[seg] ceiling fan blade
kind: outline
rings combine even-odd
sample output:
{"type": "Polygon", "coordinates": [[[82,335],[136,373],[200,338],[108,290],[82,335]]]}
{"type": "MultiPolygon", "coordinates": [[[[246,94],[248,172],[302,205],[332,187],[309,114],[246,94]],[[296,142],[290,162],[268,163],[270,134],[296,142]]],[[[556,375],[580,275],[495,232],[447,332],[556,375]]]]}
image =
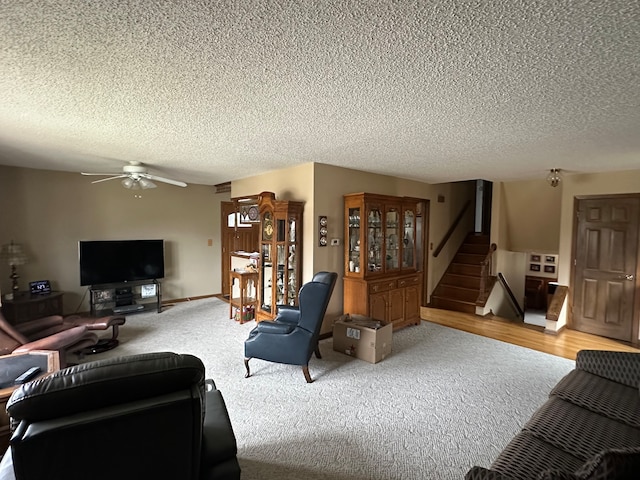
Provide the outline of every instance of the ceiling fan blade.
{"type": "Polygon", "coordinates": [[[145,173],[140,175],[142,176],[149,179],[149,180],[153,180],[170,184],[181,187],[185,187],[188,185],[184,182],[178,181],[145,173]]]}
{"type": "Polygon", "coordinates": [[[81,175],[90,176],[108,176],[119,175],[119,173],[113,173],[115,172],[107,173],[93,173],[81,172],[81,175]]]}
{"type": "Polygon", "coordinates": [[[114,176],[97,180],[90,182],[93,184],[102,182],[116,179],[125,177],[128,175],[116,175],[118,176],[114,176]]]}

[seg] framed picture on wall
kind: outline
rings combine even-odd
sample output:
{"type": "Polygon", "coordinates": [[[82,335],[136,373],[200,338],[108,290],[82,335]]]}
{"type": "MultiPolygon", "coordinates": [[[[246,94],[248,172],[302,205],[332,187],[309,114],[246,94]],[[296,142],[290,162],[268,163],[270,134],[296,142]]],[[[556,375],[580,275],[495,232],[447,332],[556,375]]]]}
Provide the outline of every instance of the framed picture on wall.
{"type": "Polygon", "coordinates": [[[540,262],[541,260],[541,256],[537,254],[532,254],[530,257],[530,261],[533,262],[540,262]]]}
{"type": "Polygon", "coordinates": [[[544,272],[547,273],[555,274],[555,265],[545,265],[544,268],[544,272]]]}
{"type": "Polygon", "coordinates": [[[547,255],[546,257],[545,255],[545,263],[555,263],[555,256],[551,255],[547,255]]]}
{"type": "Polygon", "coordinates": [[[529,268],[531,272],[532,271],[539,272],[541,271],[541,265],[536,263],[531,263],[529,268]]]}

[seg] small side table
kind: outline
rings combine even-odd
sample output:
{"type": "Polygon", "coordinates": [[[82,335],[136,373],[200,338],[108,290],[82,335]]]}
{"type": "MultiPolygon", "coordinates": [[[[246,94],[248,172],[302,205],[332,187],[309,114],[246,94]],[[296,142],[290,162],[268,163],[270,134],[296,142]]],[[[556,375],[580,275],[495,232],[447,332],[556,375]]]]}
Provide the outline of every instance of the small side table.
{"type": "Polygon", "coordinates": [[[18,292],[13,299],[8,300],[3,298],[2,303],[2,307],[3,313],[8,322],[14,325],[24,322],[53,315],[63,315],[63,292],[52,292],[48,294],[35,295],[28,292],[18,292]]]}
{"type": "Polygon", "coordinates": [[[230,318],[234,318],[233,308],[236,308],[239,314],[238,319],[241,324],[251,320],[244,317],[248,307],[252,305],[255,319],[255,314],[258,304],[256,292],[257,292],[258,272],[240,271],[231,270],[229,279],[230,291],[229,301],[230,309],[230,318]],[[236,279],[239,281],[239,296],[234,298],[234,283],[236,279]]]}
{"type": "Polygon", "coordinates": [[[31,367],[36,366],[41,367],[41,376],[60,370],[59,355],[58,351],[42,351],[31,351],[27,353],[0,356],[0,456],[5,452],[9,444],[10,427],[9,423],[9,419],[6,412],[6,404],[13,391],[20,386],[13,383],[13,379],[31,367]]]}

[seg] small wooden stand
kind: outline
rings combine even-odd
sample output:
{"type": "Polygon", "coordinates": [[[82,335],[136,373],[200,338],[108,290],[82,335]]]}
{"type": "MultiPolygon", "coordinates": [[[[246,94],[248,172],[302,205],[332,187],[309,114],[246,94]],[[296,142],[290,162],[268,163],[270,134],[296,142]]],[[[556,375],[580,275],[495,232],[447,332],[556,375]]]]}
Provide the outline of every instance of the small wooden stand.
{"type": "Polygon", "coordinates": [[[244,315],[247,307],[252,305],[255,319],[255,312],[258,306],[258,302],[256,294],[257,290],[257,284],[259,277],[259,272],[241,271],[237,271],[231,270],[229,283],[230,287],[230,295],[229,299],[230,311],[230,318],[234,318],[234,314],[233,309],[236,308],[239,313],[237,321],[244,323],[253,319],[245,319],[244,315]],[[234,298],[234,282],[237,278],[239,282],[239,296],[234,298]]]}

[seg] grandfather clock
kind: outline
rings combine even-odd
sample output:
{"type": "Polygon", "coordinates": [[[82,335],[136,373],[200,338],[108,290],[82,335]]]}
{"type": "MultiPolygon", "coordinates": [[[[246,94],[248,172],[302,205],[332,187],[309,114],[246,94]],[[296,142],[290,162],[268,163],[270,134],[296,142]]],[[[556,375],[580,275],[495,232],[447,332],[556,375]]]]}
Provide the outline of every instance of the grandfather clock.
{"type": "Polygon", "coordinates": [[[260,305],[256,317],[256,321],[271,320],[277,315],[277,305],[298,305],[298,292],[301,286],[302,268],[302,224],[303,202],[276,200],[273,192],[264,192],[259,195],[258,205],[261,225],[260,232],[260,249],[261,259],[260,263],[259,300],[260,305]]]}

